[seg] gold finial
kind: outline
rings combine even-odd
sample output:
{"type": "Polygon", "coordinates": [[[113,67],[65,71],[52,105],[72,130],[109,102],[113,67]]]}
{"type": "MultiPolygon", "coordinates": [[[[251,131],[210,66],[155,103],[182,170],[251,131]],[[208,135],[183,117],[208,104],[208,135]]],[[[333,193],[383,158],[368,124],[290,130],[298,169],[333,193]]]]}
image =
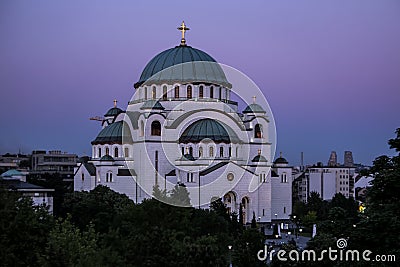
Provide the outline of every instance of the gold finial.
{"type": "Polygon", "coordinates": [[[183,21],[180,27],[177,28],[178,30],[182,32],[181,44],[180,45],[184,46],[186,45],[185,34],[186,30],[187,31],[191,29],[187,28],[184,22],[185,21],[183,21]]]}
{"type": "Polygon", "coordinates": [[[280,152],[280,158],[282,158],[282,152],[280,152]]]}
{"type": "Polygon", "coordinates": [[[261,155],[261,149],[258,149],[258,155],[261,155]]]}
{"type": "Polygon", "coordinates": [[[118,102],[115,98],[113,102],[114,102],[114,107],[117,107],[117,102],[118,102]]]}
{"type": "Polygon", "coordinates": [[[254,105],[256,102],[256,96],[253,96],[252,98],[253,100],[254,105]]]}

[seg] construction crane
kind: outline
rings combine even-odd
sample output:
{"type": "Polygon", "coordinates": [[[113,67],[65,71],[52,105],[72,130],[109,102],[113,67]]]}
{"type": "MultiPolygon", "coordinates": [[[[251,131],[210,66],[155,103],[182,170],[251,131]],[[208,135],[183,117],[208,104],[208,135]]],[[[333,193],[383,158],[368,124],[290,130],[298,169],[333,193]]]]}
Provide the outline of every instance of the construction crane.
{"type": "Polygon", "coordinates": [[[104,117],[96,116],[94,117],[89,118],[89,120],[99,121],[103,121],[104,119],[104,117]]]}

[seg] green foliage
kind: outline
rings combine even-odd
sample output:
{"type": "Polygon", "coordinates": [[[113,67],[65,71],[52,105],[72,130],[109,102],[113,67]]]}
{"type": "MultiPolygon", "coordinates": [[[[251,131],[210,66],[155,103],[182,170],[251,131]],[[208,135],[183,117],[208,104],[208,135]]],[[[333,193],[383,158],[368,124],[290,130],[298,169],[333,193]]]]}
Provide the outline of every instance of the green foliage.
{"type": "Polygon", "coordinates": [[[233,258],[234,266],[266,266],[262,262],[257,259],[257,253],[259,250],[264,248],[265,236],[255,229],[250,229],[243,231],[243,234],[239,236],[239,237],[236,241],[233,246],[233,258]]]}
{"type": "Polygon", "coordinates": [[[38,256],[44,253],[43,249],[46,245],[48,234],[52,228],[54,223],[53,218],[48,212],[46,207],[42,206],[34,206],[30,197],[23,197],[17,192],[11,192],[0,188],[0,262],[2,266],[32,266],[37,265],[38,260],[38,256]]]}
{"type": "Polygon", "coordinates": [[[251,222],[251,228],[255,229],[256,227],[257,229],[257,225],[255,213],[253,210],[253,216],[251,222]]]}
{"type": "Polygon", "coordinates": [[[92,266],[100,264],[100,255],[98,255],[97,238],[93,225],[90,225],[86,231],[81,231],[70,222],[68,217],[66,220],[58,220],[55,226],[50,233],[45,251],[46,255],[40,259],[40,265],[45,266],[92,266]]]}
{"type": "Polygon", "coordinates": [[[179,184],[175,185],[173,189],[171,190],[169,199],[168,203],[169,203],[176,206],[183,207],[191,207],[189,193],[186,187],[183,183],[177,183],[179,184]]]}

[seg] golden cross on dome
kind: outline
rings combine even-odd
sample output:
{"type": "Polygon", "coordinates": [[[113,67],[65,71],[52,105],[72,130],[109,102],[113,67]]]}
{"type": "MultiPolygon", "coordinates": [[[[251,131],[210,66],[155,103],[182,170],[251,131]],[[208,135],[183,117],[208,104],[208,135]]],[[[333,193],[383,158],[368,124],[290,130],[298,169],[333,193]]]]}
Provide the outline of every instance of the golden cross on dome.
{"type": "Polygon", "coordinates": [[[182,32],[181,44],[179,44],[184,46],[185,44],[186,46],[185,33],[187,31],[191,29],[187,28],[183,20],[181,26],[177,28],[178,30],[182,32]]]}
{"type": "Polygon", "coordinates": [[[118,102],[115,98],[113,102],[114,102],[114,107],[117,107],[117,102],[118,102]]]}
{"type": "Polygon", "coordinates": [[[255,105],[256,101],[256,96],[251,97],[253,98],[253,102],[255,105]]]}

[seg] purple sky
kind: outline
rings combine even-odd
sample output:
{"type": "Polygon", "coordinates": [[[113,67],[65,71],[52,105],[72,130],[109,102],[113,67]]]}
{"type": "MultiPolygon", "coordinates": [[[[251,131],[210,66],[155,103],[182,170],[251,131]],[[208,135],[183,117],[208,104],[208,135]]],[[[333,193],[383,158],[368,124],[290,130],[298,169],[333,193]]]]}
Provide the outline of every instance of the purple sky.
{"type": "Polygon", "coordinates": [[[389,153],[387,140],[393,137],[395,129],[400,126],[400,6],[399,0],[320,1],[142,1],[138,4],[133,1],[35,1],[1,0],[0,5],[0,83],[1,91],[0,120],[1,126],[0,153],[21,151],[27,153],[34,149],[58,149],[79,154],[90,154],[90,144],[100,129],[100,125],[87,119],[95,115],[103,115],[112,105],[112,99],[117,98],[123,109],[134,92],[132,85],[137,81],[144,66],[157,53],[179,44],[180,34],[176,29],[183,19],[191,29],[187,35],[188,44],[207,52],[218,61],[240,70],[254,80],[266,95],[275,116],[278,140],[277,151],[282,151],[291,164],[299,164],[300,152],[304,150],[306,163],[327,162],[332,149],[338,153],[339,161],[343,163],[343,150],[352,150],[356,162],[370,164],[376,156],[389,153]]]}

